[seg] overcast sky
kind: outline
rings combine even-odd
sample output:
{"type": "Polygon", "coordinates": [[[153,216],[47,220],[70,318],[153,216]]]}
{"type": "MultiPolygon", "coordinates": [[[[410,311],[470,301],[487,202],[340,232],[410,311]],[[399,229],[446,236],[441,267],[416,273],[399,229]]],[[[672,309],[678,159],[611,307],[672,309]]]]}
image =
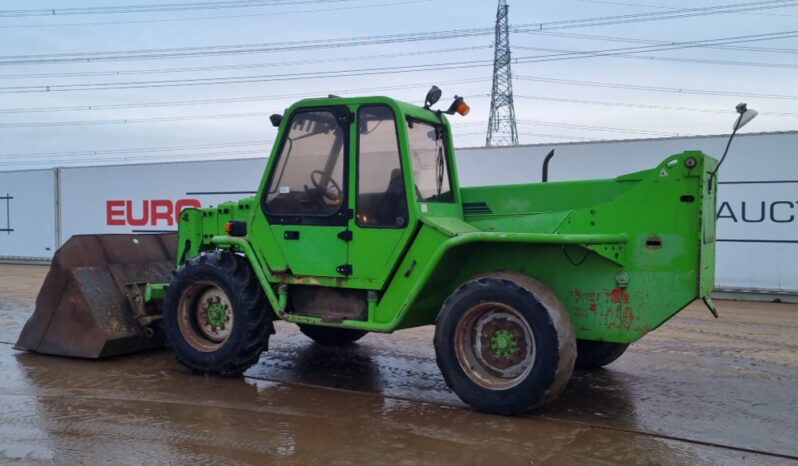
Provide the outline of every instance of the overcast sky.
{"type": "MultiPolygon", "coordinates": [[[[430,84],[439,84],[446,96],[463,95],[473,108],[468,117],[452,119],[458,147],[484,145],[489,105],[493,37],[478,30],[494,26],[497,2],[470,0],[240,0],[233,9],[230,0],[204,0],[206,8],[135,12],[75,10],[69,8],[182,3],[196,5],[200,0],[114,0],[4,0],[0,10],[0,170],[77,164],[266,155],[275,134],[267,114],[280,112],[300,96],[383,94],[420,104],[430,84]],[[396,34],[419,34],[475,28],[454,38],[329,48],[330,40],[396,34]],[[210,47],[312,40],[329,46],[296,50],[206,55],[210,47]],[[136,59],[95,60],[64,63],[62,54],[133,51],[136,59]],[[154,49],[204,47],[175,58],[145,59],[140,55],[154,49]],[[97,89],[126,82],[129,89],[97,89]],[[218,84],[223,79],[251,82],[218,84]],[[317,76],[343,70],[338,76],[317,76]]],[[[659,45],[657,41],[683,42],[778,33],[798,35],[798,1],[760,2],[764,6],[787,6],[727,14],[699,15],[689,13],[680,18],[605,25],[551,22],[726,5],[715,0],[701,2],[650,0],[564,0],[545,2],[510,0],[510,23],[523,31],[511,34],[516,111],[521,143],[728,133],[734,117],[733,106],[743,100],[763,114],[744,131],[798,130],[798,37],[721,44],[717,47],[696,47],[587,58],[540,59],[564,51],[588,51],[659,45]]]]}

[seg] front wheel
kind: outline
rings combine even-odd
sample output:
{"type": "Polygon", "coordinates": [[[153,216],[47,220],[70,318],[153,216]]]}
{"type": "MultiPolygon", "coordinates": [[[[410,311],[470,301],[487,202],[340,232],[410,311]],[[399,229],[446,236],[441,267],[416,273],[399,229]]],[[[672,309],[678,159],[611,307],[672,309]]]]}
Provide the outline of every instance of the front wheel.
{"type": "Polygon", "coordinates": [[[314,325],[306,325],[300,324],[299,328],[302,333],[317,343],[323,346],[345,346],[350,345],[357,341],[369,332],[358,330],[320,326],[314,325]]]}
{"type": "Polygon", "coordinates": [[[437,363],[449,387],[464,401],[480,411],[507,415],[523,413],[552,401],[564,388],[572,373],[576,354],[575,339],[572,323],[564,305],[549,287],[530,277],[519,273],[505,272],[489,274],[470,280],[453,292],[445,302],[436,322],[435,343],[437,363]]]}
{"type": "Polygon", "coordinates": [[[210,375],[233,376],[239,375],[258,361],[261,353],[266,349],[269,337],[274,332],[272,312],[269,308],[263,291],[249,263],[242,257],[226,251],[218,251],[211,253],[204,253],[185,263],[178,271],[169,285],[164,303],[163,321],[167,342],[175,352],[177,361],[191,371],[210,375]]]}

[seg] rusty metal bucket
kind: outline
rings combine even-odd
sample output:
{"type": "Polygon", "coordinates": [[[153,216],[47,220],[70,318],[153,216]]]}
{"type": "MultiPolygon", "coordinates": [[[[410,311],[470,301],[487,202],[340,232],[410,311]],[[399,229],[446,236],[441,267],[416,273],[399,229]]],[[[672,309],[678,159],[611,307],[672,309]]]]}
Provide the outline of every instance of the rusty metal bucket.
{"type": "Polygon", "coordinates": [[[25,325],[16,344],[16,349],[55,355],[85,358],[101,358],[161,347],[165,341],[157,323],[161,312],[154,305],[145,303],[143,292],[146,283],[169,283],[175,262],[177,238],[175,234],[114,235],[74,235],[56,252],[50,269],[37,297],[35,311],[25,325]]]}

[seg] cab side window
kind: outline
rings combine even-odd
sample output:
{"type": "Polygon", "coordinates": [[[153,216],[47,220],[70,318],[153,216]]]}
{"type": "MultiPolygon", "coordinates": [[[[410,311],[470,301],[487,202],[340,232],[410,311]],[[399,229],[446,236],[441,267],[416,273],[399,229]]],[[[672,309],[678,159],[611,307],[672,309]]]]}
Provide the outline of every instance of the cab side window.
{"type": "Polygon", "coordinates": [[[404,227],[407,223],[407,204],[401,164],[395,117],[390,107],[382,105],[362,106],[358,112],[358,164],[356,218],[359,225],[377,227],[404,227]]]}
{"type": "Polygon", "coordinates": [[[450,176],[447,161],[446,147],[444,139],[444,127],[414,120],[408,120],[408,130],[413,170],[413,175],[417,200],[424,202],[453,202],[454,198],[451,189],[450,176]]]}
{"type": "Polygon", "coordinates": [[[343,128],[339,125],[335,113],[328,111],[309,111],[296,113],[290,122],[288,132],[273,169],[266,199],[266,209],[268,213],[276,215],[294,215],[329,216],[338,212],[344,203],[344,169],[345,133],[343,128]]]}

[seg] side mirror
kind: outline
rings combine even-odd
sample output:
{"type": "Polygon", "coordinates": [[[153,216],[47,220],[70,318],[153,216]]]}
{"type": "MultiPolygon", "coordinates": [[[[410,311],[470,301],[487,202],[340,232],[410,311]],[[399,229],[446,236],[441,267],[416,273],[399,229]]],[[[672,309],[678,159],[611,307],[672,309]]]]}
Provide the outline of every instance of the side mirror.
{"type": "Polygon", "coordinates": [[[711,173],[710,171],[709,183],[707,184],[708,192],[712,192],[713,181],[716,174],[723,163],[728,153],[732,141],[738,130],[754,119],[758,114],[757,110],[748,109],[746,103],[741,103],[736,106],[736,110],[739,115],[733,126],[731,135],[728,140],[723,154],[715,168],[711,173]]]}
{"type": "Polygon", "coordinates": [[[281,123],[283,116],[279,114],[272,114],[269,118],[271,123],[274,127],[278,127],[281,123]]]}
{"type": "Polygon", "coordinates": [[[757,110],[752,109],[748,109],[746,103],[742,103],[737,105],[736,109],[740,116],[733,130],[738,130],[754,119],[758,114],[757,110]]]}
{"type": "Polygon", "coordinates": [[[424,108],[429,108],[440,100],[442,92],[437,86],[433,85],[426,95],[425,100],[424,108]]]}

